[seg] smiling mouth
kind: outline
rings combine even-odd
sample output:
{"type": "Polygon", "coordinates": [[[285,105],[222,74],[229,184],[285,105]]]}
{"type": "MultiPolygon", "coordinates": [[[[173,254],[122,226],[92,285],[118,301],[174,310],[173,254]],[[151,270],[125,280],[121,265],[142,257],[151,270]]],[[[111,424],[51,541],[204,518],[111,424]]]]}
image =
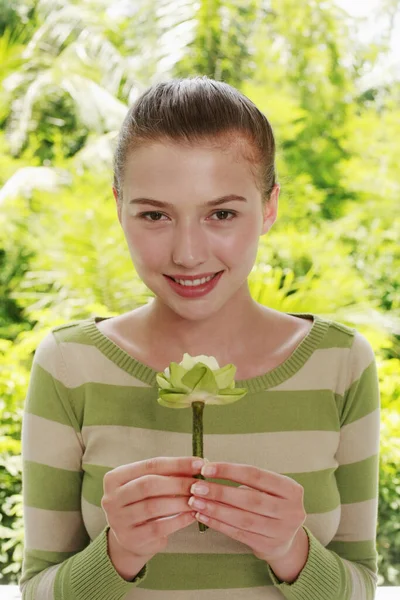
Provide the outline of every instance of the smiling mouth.
{"type": "Polygon", "coordinates": [[[185,279],[177,279],[167,275],[165,276],[167,277],[176,283],[186,287],[194,287],[202,285],[209,282],[221,273],[223,271],[219,271],[213,275],[206,277],[191,280],[185,279]]]}

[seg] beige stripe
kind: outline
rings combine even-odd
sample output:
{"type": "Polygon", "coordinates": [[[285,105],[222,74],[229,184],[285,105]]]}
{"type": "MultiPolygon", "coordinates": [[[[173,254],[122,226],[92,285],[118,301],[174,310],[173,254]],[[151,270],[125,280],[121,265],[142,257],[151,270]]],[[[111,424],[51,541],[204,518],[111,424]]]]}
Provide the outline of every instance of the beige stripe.
{"type": "MultiPolygon", "coordinates": [[[[94,346],[72,342],[65,342],[60,344],[62,356],[65,361],[68,375],[68,381],[66,380],[58,346],[53,334],[49,333],[41,342],[35,353],[35,361],[68,387],[77,387],[89,381],[108,384],[147,386],[118,367],[94,346]]],[[[279,390],[304,389],[333,389],[338,394],[343,395],[353,382],[357,380],[375,358],[374,353],[367,339],[360,333],[356,332],[352,348],[332,348],[316,350],[303,367],[292,377],[273,389],[279,390]],[[346,365],[350,365],[350,351],[352,355],[351,372],[349,373],[346,365]]]]}
{"type": "MultiPolygon", "coordinates": [[[[35,360],[67,387],[77,387],[89,381],[99,383],[133,386],[132,385],[147,387],[147,385],[133,377],[117,366],[94,346],[72,342],[65,342],[61,344],[62,355],[66,363],[68,378],[68,382],[60,365],[60,351],[57,347],[55,339],[50,334],[42,341],[40,351],[35,353],[35,360]]],[[[347,374],[350,352],[350,348],[332,348],[316,350],[307,362],[296,374],[273,389],[277,390],[332,389],[338,394],[342,395],[361,374],[374,358],[373,353],[366,339],[359,334],[355,337],[354,360],[353,370],[349,378],[347,374]]]]}
{"type": "Polygon", "coordinates": [[[353,382],[359,379],[362,374],[375,358],[371,347],[365,337],[357,331],[353,343],[353,349],[347,348],[331,348],[316,350],[302,368],[289,379],[272,389],[277,390],[305,390],[332,389],[336,394],[343,395],[348,390],[353,382]],[[348,371],[351,363],[351,372],[348,371]]]}
{"type": "Polygon", "coordinates": [[[350,574],[352,588],[352,592],[349,600],[361,600],[366,599],[366,591],[365,584],[359,571],[359,567],[356,566],[351,562],[346,559],[342,559],[350,574]]]}
{"type": "Polygon", "coordinates": [[[278,589],[271,585],[271,586],[247,588],[215,589],[166,591],[162,590],[148,590],[137,587],[124,596],[124,600],[234,600],[285,600],[285,596],[278,589]]]}
{"type": "Polygon", "coordinates": [[[323,546],[327,546],[333,539],[337,531],[341,516],[341,506],[339,505],[336,509],[323,513],[312,513],[308,514],[304,523],[323,546]]]}
{"type": "Polygon", "coordinates": [[[342,427],[340,435],[340,445],[336,457],[340,465],[353,463],[364,460],[379,453],[380,409],[378,408],[371,413],[353,422],[342,427]]]}
{"type": "MultiPolygon", "coordinates": [[[[249,547],[211,529],[207,530],[207,536],[198,536],[198,523],[193,523],[183,529],[172,534],[169,538],[169,542],[165,553],[252,553],[249,547]]],[[[304,525],[309,528],[322,545],[326,546],[333,538],[337,529],[340,518],[340,506],[335,510],[324,513],[307,515],[304,525]]],[[[102,508],[93,505],[82,498],[82,512],[85,525],[89,533],[91,540],[95,539],[107,525],[106,515],[102,508]]],[[[48,527],[44,525],[42,530],[46,531],[48,527]]]]}
{"type": "MultiPolygon", "coordinates": [[[[308,472],[334,467],[338,464],[334,456],[337,449],[339,438],[339,432],[316,431],[280,432],[223,435],[224,443],[221,447],[221,435],[204,434],[204,444],[207,449],[207,458],[212,461],[225,461],[250,464],[257,467],[284,473],[308,472]]],[[[161,431],[118,426],[88,426],[82,428],[82,435],[86,449],[83,459],[83,463],[114,468],[120,465],[161,455],[165,452],[165,432],[161,431]]],[[[187,456],[192,443],[192,434],[168,432],[169,456],[187,456]]]]}
{"type": "Polygon", "coordinates": [[[23,510],[25,526],[25,539],[24,543],[27,550],[32,549],[54,552],[74,552],[82,550],[88,543],[88,539],[85,531],[81,511],[63,511],[47,510],[31,507],[24,505],[23,510]]]}
{"type": "Polygon", "coordinates": [[[109,359],[94,346],[75,343],[62,343],[58,346],[54,337],[50,332],[42,341],[36,351],[34,359],[36,363],[48,372],[66,387],[74,388],[89,382],[131,386],[145,387],[149,386],[128,374],[109,359]]]}
{"type": "Polygon", "coordinates": [[[77,435],[72,427],[25,412],[24,415],[22,431],[22,445],[24,458],[28,460],[49,466],[74,471],[81,471],[82,448],[77,435]]]}
{"type": "Polygon", "coordinates": [[[378,501],[378,497],[370,500],[351,504],[343,504],[341,508],[341,518],[339,527],[334,541],[347,542],[355,542],[375,539],[376,535],[378,501]]]}
{"type": "MultiPolygon", "coordinates": [[[[57,468],[76,471],[81,470],[81,460],[85,463],[113,468],[123,464],[146,459],[163,453],[165,432],[161,431],[117,426],[90,426],[82,428],[82,444],[86,449],[83,456],[78,436],[71,427],[25,412],[22,434],[22,444],[26,458],[32,461],[57,468]],[[119,445],[115,444],[115,439],[119,439],[119,445]]],[[[225,435],[224,440],[229,451],[229,456],[224,456],[224,447],[220,447],[220,436],[208,434],[203,435],[208,459],[242,463],[243,459],[243,449],[246,448],[246,463],[278,472],[303,472],[319,470],[338,466],[334,456],[338,445],[339,433],[320,431],[303,431],[299,432],[279,432],[225,435]],[[326,458],[327,455],[333,457],[329,462],[326,458]],[[259,448],[263,448],[262,455],[259,448]]],[[[191,434],[169,432],[170,456],[187,456],[187,448],[191,447],[191,434]]],[[[372,454],[367,452],[358,461],[372,454]]]]}
{"type": "Polygon", "coordinates": [[[346,383],[345,378],[340,376],[343,371],[343,366],[348,359],[349,349],[343,348],[328,348],[315,351],[298,372],[288,379],[271,389],[279,391],[302,390],[319,390],[323,389],[334,390],[335,393],[342,395],[346,388],[346,383]]]}
{"type": "Polygon", "coordinates": [[[60,351],[58,347],[54,336],[50,331],[41,341],[36,349],[34,357],[34,362],[49,372],[55,378],[63,382],[65,382],[64,370],[62,361],[60,358],[60,351]]]}
{"type": "Polygon", "coordinates": [[[40,573],[35,577],[40,577],[40,581],[39,581],[35,591],[34,599],[47,600],[54,600],[54,584],[57,573],[63,563],[61,563],[50,567],[40,573]]]}
{"type": "Polygon", "coordinates": [[[365,370],[375,359],[374,352],[369,342],[364,335],[357,331],[356,331],[353,344],[352,351],[351,369],[349,375],[349,379],[347,387],[350,387],[353,382],[357,381],[365,370]]]}

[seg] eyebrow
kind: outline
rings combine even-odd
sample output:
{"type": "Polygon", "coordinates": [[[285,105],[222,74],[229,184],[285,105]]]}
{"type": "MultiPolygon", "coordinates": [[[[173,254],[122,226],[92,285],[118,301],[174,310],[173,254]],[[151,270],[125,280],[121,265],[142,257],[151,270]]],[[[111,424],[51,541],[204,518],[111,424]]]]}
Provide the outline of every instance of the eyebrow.
{"type": "MultiPolygon", "coordinates": [[[[230,195],[225,195],[212,200],[204,204],[204,206],[218,206],[225,203],[232,201],[240,201],[247,202],[247,198],[234,194],[228,194],[230,195]]],[[[174,208],[174,205],[170,203],[164,202],[149,198],[139,197],[140,198],[131,199],[128,204],[148,204],[160,208],[174,208]]]]}

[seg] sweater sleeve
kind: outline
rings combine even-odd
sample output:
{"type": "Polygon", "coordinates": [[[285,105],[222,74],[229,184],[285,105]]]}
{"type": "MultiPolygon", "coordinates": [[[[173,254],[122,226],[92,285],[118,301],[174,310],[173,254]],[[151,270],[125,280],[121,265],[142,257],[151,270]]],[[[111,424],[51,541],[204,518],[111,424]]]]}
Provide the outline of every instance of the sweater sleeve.
{"type": "Polygon", "coordinates": [[[379,455],[380,427],[380,400],[379,383],[375,358],[372,348],[366,338],[356,330],[349,358],[349,371],[344,396],[338,396],[340,424],[340,440],[336,456],[338,464],[335,474],[341,505],[341,516],[337,532],[329,544],[325,548],[308,528],[303,525],[309,539],[309,553],[306,563],[295,582],[289,583],[280,581],[268,564],[268,570],[274,585],[289,600],[374,600],[377,583],[377,565],[376,534],[378,511],[379,455]]]}
{"type": "Polygon", "coordinates": [[[78,419],[68,398],[67,375],[61,351],[51,331],[39,344],[33,360],[22,420],[22,484],[24,531],[22,573],[18,583],[23,600],[120,600],[147,576],[147,564],[131,582],[122,578],[115,569],[108,555],[107,538],[108,525],[91,541],[82,518],[81,506],[82,472],[81,465],[84,446],[78,419]]]}

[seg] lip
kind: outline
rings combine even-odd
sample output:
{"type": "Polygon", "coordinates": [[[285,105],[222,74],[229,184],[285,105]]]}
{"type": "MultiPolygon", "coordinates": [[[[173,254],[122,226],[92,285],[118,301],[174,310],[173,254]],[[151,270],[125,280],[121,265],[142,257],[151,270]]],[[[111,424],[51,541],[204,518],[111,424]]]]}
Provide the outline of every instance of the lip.
{"type": "Polygon", "coordinates": [[[164,275],[164,276],[173,290],[175,292],[180,296],[186,298],[193,299],[201,297],[206,295],[212,291],[215,288],[224,272],[225,271],[221,271],[214,274],[214,278],[207,282],[206,283],[194,286],[184,286],[176,282],[168,276],[164,275]]]}

